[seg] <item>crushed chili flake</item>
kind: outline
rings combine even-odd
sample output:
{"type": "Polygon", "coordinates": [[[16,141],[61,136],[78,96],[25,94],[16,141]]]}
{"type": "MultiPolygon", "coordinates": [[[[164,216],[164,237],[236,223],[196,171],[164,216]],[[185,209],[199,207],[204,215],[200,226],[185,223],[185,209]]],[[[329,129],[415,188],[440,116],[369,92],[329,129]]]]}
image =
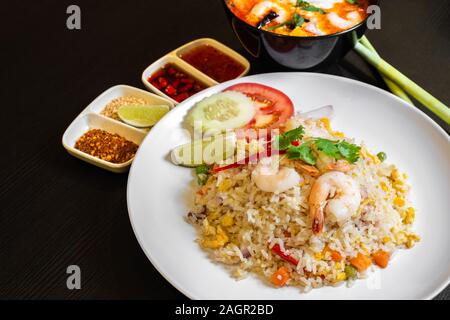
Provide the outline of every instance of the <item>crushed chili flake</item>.
{"type": "Polygon", "coordinates": [[[100,129],[91,129],[78,139],[75,144],[75,148],[90,155],[109,162],[117,164],[123,163],[133,158],[138,149],[138,145],[130,141],[129,141],[117,134],[113,134],[100,129]]]}

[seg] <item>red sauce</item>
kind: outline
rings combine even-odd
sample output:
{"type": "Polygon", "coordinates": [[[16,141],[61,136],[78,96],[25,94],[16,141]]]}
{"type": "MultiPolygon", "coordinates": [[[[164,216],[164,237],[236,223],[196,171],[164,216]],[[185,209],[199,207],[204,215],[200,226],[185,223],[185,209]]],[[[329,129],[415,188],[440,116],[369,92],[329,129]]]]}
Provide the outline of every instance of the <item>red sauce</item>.
{"type": "Polygon", "coordinates": [[[152,74],[147,80],[150,83],[159,90],[163,92],[171,98],[178,102],[182,102],[191,96],[205,89],[207,87],[196,80],[172,64],[167,64],[159,70],[152,74]]]}
{"type": "Polygon", "coordinates": [[[181,58],[216,81],[223,82],[239,77],[245,71],[245,66],[238,62],[234,59],[215,48],[209,45],[202,45],[191,50],[181,56],[181,58]]]}

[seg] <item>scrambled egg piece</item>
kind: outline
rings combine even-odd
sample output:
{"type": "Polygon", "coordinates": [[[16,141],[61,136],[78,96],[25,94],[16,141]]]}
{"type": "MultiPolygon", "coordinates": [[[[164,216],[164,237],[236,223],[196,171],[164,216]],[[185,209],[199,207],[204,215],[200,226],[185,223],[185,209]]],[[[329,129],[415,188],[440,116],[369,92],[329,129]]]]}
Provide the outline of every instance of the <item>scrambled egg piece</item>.
{"type": "Polygon", "coordinates": [[[371,154],[364,145],[362,145],[360,151],[360,155],[363,159],[368,160],[374,163],[374,164],[378,164],[381,163],[380,159],[375,155],[371,154]]]}
{"type": "Polygon", "coordinates": [[[226,213],[222,218],[221,222],[222,226],[227,227],[233,226],[234,224],[234,220],[233,216],[229,213],[226,213]]]}
{"type": "Polygon", "coordinates": [[[346,137],[345,136],[342,132],[334,131],[333,130],[331,127],[330,120],[329,118],[323,118],[319,120],[323,125],[325,129],[329,132],[329,134],[335,137],[342,138],[346,137]]]}
{"type": "Polygon", "coordinates": [[[224,192],[229,190],[233,185],[233,183],[231,179],[225,179],[219,184],[218,188],[219,192],[224,192]]]}
{"type": "Polygon", "coordinates": [[[226,233],[220,226],[217,226],[216,230],[216,234],[214,238],[210,239],[201,239],[200,244],[205,248],[215,249],[220,248],[227,244],[229,241],[228,235],[226,233]]]}

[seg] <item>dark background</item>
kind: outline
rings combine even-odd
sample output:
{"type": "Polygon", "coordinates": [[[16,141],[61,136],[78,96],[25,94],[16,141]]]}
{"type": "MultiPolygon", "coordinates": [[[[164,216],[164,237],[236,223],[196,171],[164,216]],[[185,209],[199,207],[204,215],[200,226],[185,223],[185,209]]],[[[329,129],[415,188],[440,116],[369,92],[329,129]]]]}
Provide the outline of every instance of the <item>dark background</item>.
{"type": "MultiPolygon", "coordinates": [[[[155,270],[138,245],[128,219],[126,201],[127,175],[116,175],[87,164],[68,155],[61,145],[62,134],[71,121],[99,94],[113,85],[124,84],[144,88],[140,80],[141,73],[147,66],[167,52],[189,41],[202,37],[212,37],[244,53],[228,25],[219,0],[135,1],[42,1],[9,1],[0,5],[1,110],[0,143],[0,299],[180,299],[184,297],[155,270]],[[66,27],[66,8],[71,4],[80,5],[82,13],[82,31],[69,31],[66,27]],[[82,272],[82,290],[69,291],[66,287],[66,267],[73,264],[80,265],[82,272]]],[[[383,3],[382,30],[370,32],[369,37],[382,56],[446,104],[450,102],[449,82],[450,32],[450,1],[408,0],[390,0],[383,3]]],[[[317,71],[348,77],[383,87],[379,77],[352,51],[341,63],[317,71]]],[[[252,61],[252,73],[280,71],[278,66],[252,61]]],[[[450,299],[450,291],[448,287],[438,298],[450,299]]]]}

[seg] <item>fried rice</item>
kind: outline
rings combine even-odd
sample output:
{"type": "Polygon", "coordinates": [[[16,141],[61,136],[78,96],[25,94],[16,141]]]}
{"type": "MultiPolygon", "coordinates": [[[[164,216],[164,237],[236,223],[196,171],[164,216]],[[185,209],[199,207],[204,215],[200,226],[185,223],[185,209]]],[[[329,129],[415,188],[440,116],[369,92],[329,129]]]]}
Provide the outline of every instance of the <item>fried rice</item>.
{"type": "MultiPolygon", "coordinates": [[[[273,276],[281,267],[289,276],[286,285],[297,287],[303,291],[324,286],[337,286],[345,283],[350,284],[358,278],[365,278],[369,272],[377,267],[372,261],[377,252],[386,252],[392,257],[398,249],[411,249],[420,238],[411,230],[415,215],[415,211],[408,198],[410,188],[407,182],[407,176],[394,165],[381,161],[362,144],[359,159],[347,174],[357,182],[361,191],[361,200],[357,214],[341,225],[327,218],[320,234],[313,233],[308,200],[312,186],[317,178],[302,173],[303,182],[280,194],[261,191],[252,180],[252,175],[255,165],[245,165],[211,175],[205,185],[196,189],[194,206],[187,216],[187,220],[195,227],[198,233],[197,242],[213,261],[226,265],[232,276],[237,279],[242,279],[252,273],[273,287],[273,276]],[[363,256],[372,265],[364,271],[355,267],[355,259],[363,256]],[[291,258],[291,261],[281,258],[274,248],[291,258]]],[[[352,141],[339,132],[335,132],[330,128],[328,119],[317,120],[294,118],[287,124],[294,128],[301,124],[305,129],[305,136],[352,141]]]]}

